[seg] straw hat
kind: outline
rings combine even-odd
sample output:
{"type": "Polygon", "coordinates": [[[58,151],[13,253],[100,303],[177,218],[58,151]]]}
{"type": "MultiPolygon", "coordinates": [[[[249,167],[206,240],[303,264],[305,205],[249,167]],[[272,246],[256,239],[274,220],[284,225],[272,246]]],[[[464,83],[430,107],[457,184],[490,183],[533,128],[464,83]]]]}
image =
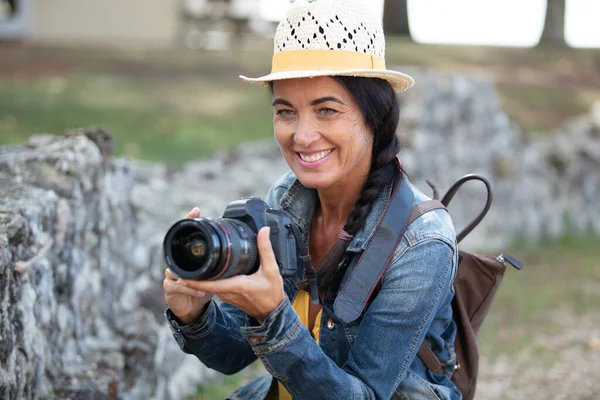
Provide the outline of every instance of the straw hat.
{"type": "Polygon", "coordinates": [[[380,78],[389,82],[395,91],[402,91],[411,87],[415,82],[409,75],[386,69],[385,60],[385,39],[382,27],[382,21],[375,16],[368,0],[297,0],[286,16],[278,25],[274,40],[274,51],[271,74],[257,78],[251,78],[240,76],[243,80],[263,86],[268,86],[270,81],[286,79],[325,76],[350,76],[380,78]]]}

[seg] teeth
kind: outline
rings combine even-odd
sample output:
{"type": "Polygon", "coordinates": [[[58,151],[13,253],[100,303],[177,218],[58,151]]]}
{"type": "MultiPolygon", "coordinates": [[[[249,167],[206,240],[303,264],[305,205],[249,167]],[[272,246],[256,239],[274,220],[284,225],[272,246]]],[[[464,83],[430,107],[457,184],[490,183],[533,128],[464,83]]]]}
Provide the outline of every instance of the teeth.
{"type": "Polygon", "coordinates": [[[330,154],[332,150],[329,150],[318,153],[317,153],[310,155],[305,155],[301,153],[298,154],[303,161],[312,163],[320,160],[330,154]]]}

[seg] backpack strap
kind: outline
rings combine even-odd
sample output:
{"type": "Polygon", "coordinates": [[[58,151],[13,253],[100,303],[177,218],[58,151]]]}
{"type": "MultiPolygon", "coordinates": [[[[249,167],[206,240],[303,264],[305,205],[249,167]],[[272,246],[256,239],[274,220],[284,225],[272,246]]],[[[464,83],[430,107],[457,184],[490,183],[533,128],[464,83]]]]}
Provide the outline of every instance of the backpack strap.
{"type": "MultiPolygon", "coordinates": [[[[432,351],[425,341],[423,341],[418,351],[418,355],[426,366],[435,374],[443,374],[444,372],[443,366],[436,354],[432,351]]],[[[409,217],[409,224],[428,211],[435,209],[446,208],[439,200],[430,200],[414,206],[409,217]]]]}
{"type": "Polygon", "coordinates": [[[414,195],[406,179],[401,179],[395,188],[389,201],[380,218],[367,247],[360,257],[356,266],[336,297],[333,307],[335,316],[342,321],[346,323],[354,321],[361,315],[371,296],[388,267],[393,257],[395,249],[402,238],[407,227],[416,219],[424,213],[432,209],[445,208],[442,203],[436,200],[427,201],[413,207],[414,195]],[[382,263],[382,255],[387,255],[387,259],[382,263]]]}
{"type": "Polygon", "coordinates": [[[430,348],[425,341],[423,341],[418,351],[419,356],[428,369],[429,369],[435,374],[443,374],[444,372],[443,366],[441,362],[434,352],[430,348]]]}

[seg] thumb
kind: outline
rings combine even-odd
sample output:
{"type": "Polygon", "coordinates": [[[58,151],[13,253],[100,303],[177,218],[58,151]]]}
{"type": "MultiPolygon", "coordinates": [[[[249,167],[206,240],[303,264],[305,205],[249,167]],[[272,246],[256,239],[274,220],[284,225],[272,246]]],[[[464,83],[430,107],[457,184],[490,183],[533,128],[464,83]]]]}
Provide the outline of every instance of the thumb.
{"type": "Polygon", "coordinates": [[[257,245],[259,252],[261,268],[266,272],[270,273],[275,272],[279,273],[279,268],[272,247],[270,239],[270,227],[264,227],[259,230],[257,237],[257,245]]]}

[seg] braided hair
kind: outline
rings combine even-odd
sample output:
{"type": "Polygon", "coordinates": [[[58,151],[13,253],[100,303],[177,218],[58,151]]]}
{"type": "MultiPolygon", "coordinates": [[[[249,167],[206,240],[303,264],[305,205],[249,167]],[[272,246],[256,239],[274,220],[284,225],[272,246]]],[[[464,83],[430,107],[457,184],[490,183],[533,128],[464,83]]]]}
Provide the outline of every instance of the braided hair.
{"type": "MultiPolygon", "coordinates": [[[[396,94],[387,81],[376,78],[340,76],[332,78],[345,87],[353,96],[362,113],[366,123],[374,134],[371,165],[367,179],[361,191],[361,196],[349,216],[343,230],[350,235],[354,235],[364,228],[366,219],[370,212],[373,204],[380,193],[391,180],[398,179],[402,172],[395,165],[396,156],[400,150],[400,144],[396,134],[399,118],[399,106],[396,94]]],[[[321,262],[316,270],[320,295],[326,299],[333,299],[337,290],[335,279],[338,274],[340,262],[348,246],[349,241],[340,239],[327,254],[321,262]]]]}

